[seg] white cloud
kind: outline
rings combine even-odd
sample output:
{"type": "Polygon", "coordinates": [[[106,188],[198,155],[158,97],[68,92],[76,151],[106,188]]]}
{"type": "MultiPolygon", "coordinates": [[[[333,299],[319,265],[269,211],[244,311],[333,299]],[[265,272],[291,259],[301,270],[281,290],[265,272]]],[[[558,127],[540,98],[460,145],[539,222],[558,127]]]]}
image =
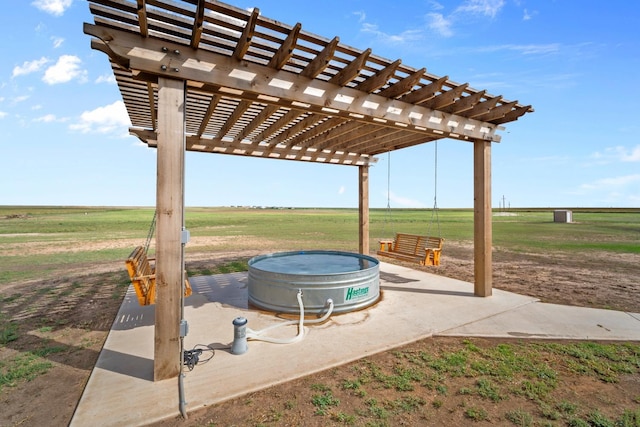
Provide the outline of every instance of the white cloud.
{"type": "Polygon", "coordinates": [[[345,186],[341,186],[338,191],[339,196],[340,195],[344,194],[346,190],[345,186]]]}
{"type": "Polygon", "coordinates": [[[355,11],[357,12],[353,12],[353,16],[354,15],[358,17],[358,22],[362,23],[363,22],[366,20],[366,15],[364,11],[355,11]]]}
{"type": "Polygon", "coordinates": [[[30,61],[26,61],[21,65],[15,66],[12,73],[12,77],[15,77],[32,73],[40,70],[50,61],[45,57],[36,60],[30,61]]]}
{"type": "Polygon", "coordinates": [[[531,12],[526,9],[524,9],[523,16],[523,20],[525,21],[533,19],[534,16],[537,15],[537,11],[533,11],[531,12]]]}
{"type": "Polygon", "coordinates": [[[5,117],[9,114],[3,111],[0,111],[0,119],[6,118],[5,117]]]}
{"type": "Polygon", "coordinates": [[[587,190],[611,190],[620,188],[636,182],[640,182],[640,174],[632,174],[623,176],[608,178],[604,178],[596,181],[592,183],[582,184],[580,188],[587,190]]]}
{"type": "Polygon", "coordinates": [[[102,83],[115,84],[116,82],[116,80],[113,74],[109,73],[98,77],[95,81],[95,83],[102,83]]]}
{"type": "Polygon", "coordinates": [[[73,0],[36,0],[32,2],[32,5],[44,12],[51,14],[55,16],[62,16],[66,10],[71,6],[73,0]]]}
{"type": "Polygon", "coordinates": [[[440,10],[444,9],[444,6],[440,3],[436,1],[432,0],[428,2],[429,3],[432,9],[435,10],[440,10]]]}
{"type": "Polygon", "coordinates": [[[56,121],[56,116],[53,114],[48,114],[34,119],[34,122],[39,122],[48,123],[56,121]]]}
{"type": "Polygon", "coordinates": [[[81,114],[79,122],[74,124],[70,125],[70,129],[84,133],[99,133],[106,134],[110,133],[127,134],[131,124],[124,104],[121,99],[109,105],[103,106],[90,111],[86,111],[81,114]]]}
{"type": "Polygon", "coordinates": [[[23,95],[16,97],[12,99],[13,104],[15,104],[23,102],[30,98],[30,95],[23,95]]]}
{"type": "Polygon", "coordinates": [[[460,12],[474,14],[478,14],[494,18],[504,5],[505,4],[504,0],[468,0],[456,9],[456,12],[460,12]]]}
{"type": "Polygon", "coordinates": [[[58,60],[56,64],[49,67],[45,72],[43,79],[44,82],[51,85],[68,82],[74,79],[79,79],[81,82],[86,81],[87,75],[87,71],[80,68],[81,60],[77,56],[69,55],[62,55],[58,60]]]}
{"type": "Polygon", "coordinates": [[[629,151],[628,151],[623,147],[617,147],[620,155],[620,160],[624,162],[640,162],[640,145],[638,145],[629,151]]]}
{"type": "MultiPolygon", "coordinates": [[[[399,196],[392,192],[389,192],[390,205],[394,207],[417,208],[424,207],[423,203],[417,200],[399,196]]],[[[386,192],[385,195],[386,197],[386,192]]]]}
{"type": "Polygon", "coordinates": [[[537,54],[538,55],[546,54],[555,53],[559,52],[561,47],[559,43],[552,43],[548,44],[530,44],[526,45],[510,44],[487,46],[478,50],[484,52],[495,52],[504,50],[511,51],[515,51],[527,55],[537,54]]]}
{"type": "Polygon", "coordinates": [[[596,164],[608,164],[614,162],[640,162],[640,144],[635,147],[630,149],[623,146],[608,147],[602,152],[593,152],[590,157],[596,161],[596,164]]]}
{"type": "Polygon", "coordinates": [[[444,37],[450,37],[453,35],[452,26],[452,22],[439,13],[427,13],[428,23],[428,27],[440,35],[444,37]]]}
{"type": "Polygon", "coordinates": [[[60,37],[51,37],[52,43],[53,41],[53,46],[54,48],[58,48],[62,45],[65,40],[64,38],[60,37]]]}
{"type": "Polygon", "coordinates": [[[367,23],[363,23],[361,30],[363,32],[372,34],[376,36],[382,43],[396,44],[407,43],[405,42],[418,40],[422,38],[422,32],[418,30],[408,30],[403,32],[399,34],[389,34],[379,30],[377,25],[367,23]]]}

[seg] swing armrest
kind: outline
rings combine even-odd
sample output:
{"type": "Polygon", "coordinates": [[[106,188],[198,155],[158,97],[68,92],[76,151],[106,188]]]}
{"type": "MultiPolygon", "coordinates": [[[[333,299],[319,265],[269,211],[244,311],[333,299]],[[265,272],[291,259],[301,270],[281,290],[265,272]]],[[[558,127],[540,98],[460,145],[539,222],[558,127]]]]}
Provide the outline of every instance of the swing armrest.
{"type": "Polygon", "coordinates": [[[152,279],[155,279],[155,274],[151,274],[149,275],[141,275],[132,277],[132,280],[152,279]]]}
{"type": "Polygon", "coordinates": [[[379,240],[380,250],[381,251],[388,252],[392,250],[394,245],[395,241],[394,239],[383,239],[379,240]]]}
{"type": "Polygon", "coordinates": [[[438,247],[425,247],[425,252],[424,265],[431,265],[436,266],[440,265],[440,261],[442,249],[442,246],[444,239],[440,238],[429,238],[432,239],[438,239],[438,247]]]}

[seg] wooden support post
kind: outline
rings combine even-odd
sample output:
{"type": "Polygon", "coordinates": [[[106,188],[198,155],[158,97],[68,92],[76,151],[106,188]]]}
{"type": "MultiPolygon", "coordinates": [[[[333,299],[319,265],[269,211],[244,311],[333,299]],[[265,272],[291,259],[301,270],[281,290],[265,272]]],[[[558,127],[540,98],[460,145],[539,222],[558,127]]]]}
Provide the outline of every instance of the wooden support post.
{"type": "Polygon", "coordinates": [[[184,163],[185,141],[185,82],[159,77],[158,82],[158,126],[157,165],[157,194],[156,281],[157,293],[155,309],[154,381],[177,377],[180,373],[182,360],[180,352],[180,331],[183,273],[183,247],[181,241],[181,234],[184,221],[184,163]]]}
{"type": "Polygon", "coordinates": [[[485,297],[492,295],[492,221],[491,198],[491,141],[477,140],[474,143],[474,295],[485,297]]]}
{"type": "Polygon", "coordinates": [[[368,256],[370,243],[369,236],[369,165],[360,165],[359,168],[359,252],[368,256]]]}

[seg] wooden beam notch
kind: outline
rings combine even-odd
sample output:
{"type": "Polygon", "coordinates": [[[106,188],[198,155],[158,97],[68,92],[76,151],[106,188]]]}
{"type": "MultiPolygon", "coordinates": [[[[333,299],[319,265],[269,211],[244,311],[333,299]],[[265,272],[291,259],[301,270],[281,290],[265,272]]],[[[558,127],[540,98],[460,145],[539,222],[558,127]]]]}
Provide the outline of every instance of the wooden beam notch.
{"type": "Polygon", "coordinates": [[[421,68],[399,81],[393,85],[378,93],[378,95],[383,96],[389,98],[396,98],[412,90],[419,82],[422,78],[426,72],[426,68],[421,68]]]}
{"type": "Polygon", "coordinates": [[[137,11],[140,34],[144,37],[148,37],[148,26],[146,10],[146,0],[137,0],[137,11]]]}
{"type": "Polygon", "coordinates": [[[343,68],[329,80],[329,83],[334,84],[340,86],[345,86],[357,77],[364,66],[368,58],[371,53],[371,49],[368,48],[343,68]]]}
{"type": "Polygon", "coordinates": [[[324,71],[334,56],[336,48],[339,42],[339,37],[334,37],[323,49],[320,53],[318,53],[300,73],[301,76],[313,79],[315,78],[324,71]]]}
{"type": "Polygon", "coordinates": [[[297,41],[301,28],[301,24],[297,23],[291,30],[286,38],[283,42],[280,47],[272,57],[267,66],[276,69],[280,70],[284,67],[291,57],[296,45],[297,41]]]}
{"type": "Polygon", "coordinates": [[[397,69],[401,63],[400,58],[384,68],[380,70],[372,76],[358,84],[355,88],[356,89],[369,93],[371,93],[383,86],[392,78],[397,69]]]}
{"type": "Polygon", "coordinates": [[[244,56],[248,50],[250,46],[251,40],[255,32],[255,28],[260,12],[259,8],[254,8],[248,20],[236,45],[232,58],[238,60],[242,60],[244,56]]]}
{"type": "Polygon", "coordinates": [[[413,104],[418,104],[429,100],[433,98],[437,92],[441,90],[445,82],[448,80],[448,76],[444,76],[426,85],[419,89],[410,92],[400,98],[401,101],[413,104]]]}
{"type": "Polygon", "coordinates": [[[422,106],[433,109],[439,109],[447,106],[454,103],[456,99],[460,98],[468,86],[468,83],[464,83],[449,90],[444,92],[428,101],[419,104],[422,106]]]}
{"type": "Polygon", "coordinates": [[[205,0],[198,0],[196,10],[196,14],[194,19],[194,23],[192,29],[192,33],[190,45],[193,49],[197,49],[199,45],[201,38],[203,30],[204,17],[205,9],[205,0]]]}

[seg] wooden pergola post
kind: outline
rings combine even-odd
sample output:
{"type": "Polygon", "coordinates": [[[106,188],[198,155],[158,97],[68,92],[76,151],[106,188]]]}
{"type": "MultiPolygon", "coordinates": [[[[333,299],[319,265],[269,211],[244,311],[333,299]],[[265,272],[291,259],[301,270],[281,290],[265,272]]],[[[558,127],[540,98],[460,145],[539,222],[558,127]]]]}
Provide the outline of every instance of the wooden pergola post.
{"type": "Polygon", "coordinates": [[[360,165],[358,171],[359,169],[359,252],[368,256],[370,243],[369,238],[369,165],[360,165]]]}
{"type": "Polygon", "coordinates": [[[485,297],[492,295],[492,220],[491,197],[491,141],[475,140],[474,145],[474,295],[485,297]]]}
{"type": "Polygon", "coordinates": [[[182,229],[184,222],[184,164],[185,142],[185,81],[159,77],[158,81],[157,152],[157,194],[156,283],[157,291],[155,311],[154,372],[154,381],[177,377],[181,371],[180,338],[180,327],[183,286],[183,246],[181,241],[182,229]]]}

